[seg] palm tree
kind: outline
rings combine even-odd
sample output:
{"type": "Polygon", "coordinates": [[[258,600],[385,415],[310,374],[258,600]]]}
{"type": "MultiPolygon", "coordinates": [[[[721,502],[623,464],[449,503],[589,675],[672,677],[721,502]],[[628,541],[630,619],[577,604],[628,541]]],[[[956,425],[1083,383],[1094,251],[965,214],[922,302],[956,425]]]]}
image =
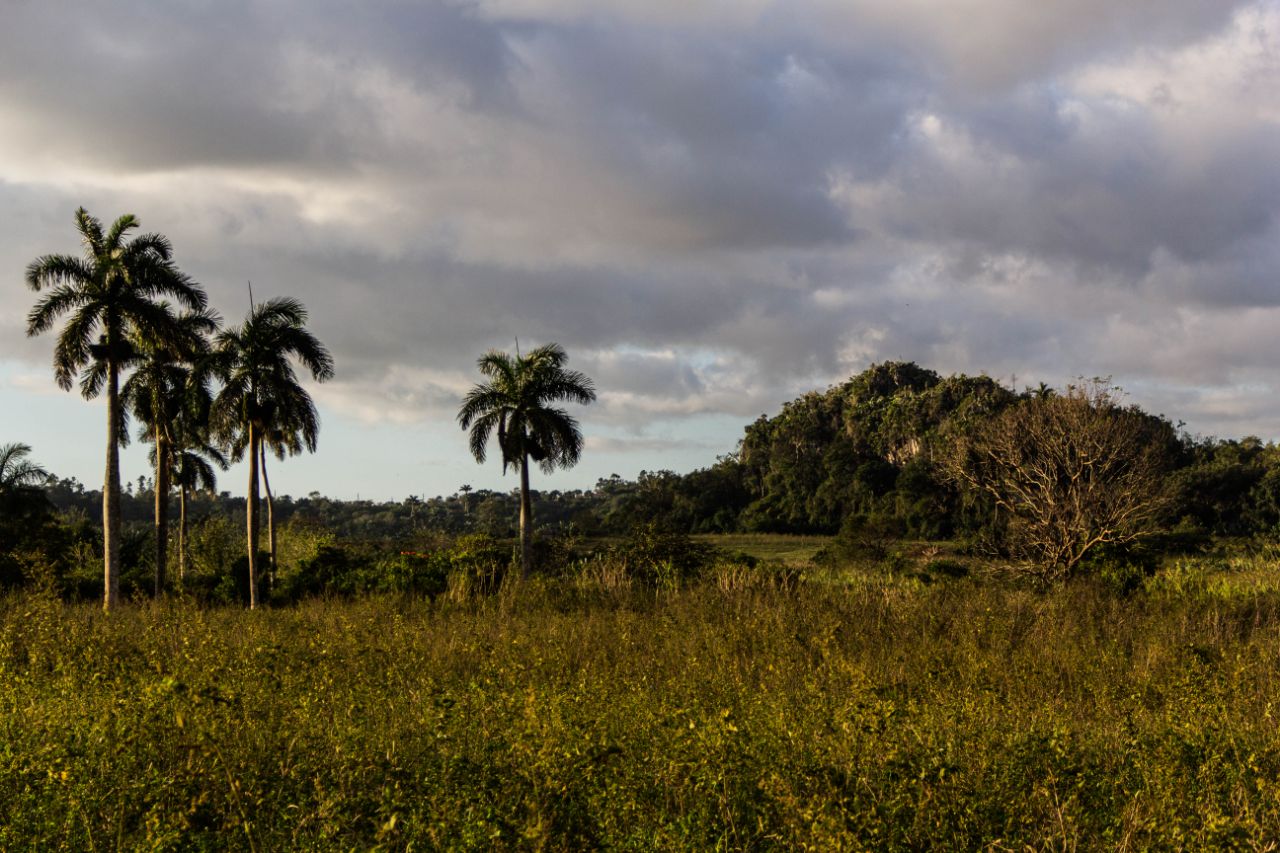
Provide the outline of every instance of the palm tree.
{"type": "Polygon", "coordinates": [[[126,236],[139,225],[134,215],[120,216],[105,233],[101,222],[79,207],[74,218],[84,246],[83,256],[47,255],[35,259],[26,269],[26,281],[33,291],[49,290],[29,312],[27,333],[31,337],[49,330],[61,315],[70,314],[54,348],[55,381],[65,390],[70,390],[76,373],[82,371],[81,393],[88,400],[106,391],[107,447],[103,503],[104,553],[104,609],[118,606],[120,569],[119,449],[127,417],[120,404],[119,390],[120,372],[134,355],[131,336],[153,341],[173,340],[181,332],[170,308],[159,300],[167,296],[193,312],[204,309],[207,300],[203,291],[175,268],[170,241],[158,234],[143,234],[127,241],[126,236]]]}
{"type": "Polygon", "coordinates": [[[208,336],[217,330],[221,320],[217,314],[206,309],[182,314],[177,319],[180,333],[170,340],[150,340],[136,334],[132,342],[135,354],[131,361],[135,369],[121,390],[124,406],[141,424],[139,439],[153,443],[152,460],[155,469],[154,489],[155,549],[155,595],[162,595],[165,586],[168,548],[168,503],[179,428],[196,419],[207,418],[211,400],[209,386],[210,373],[208,336]]]}
{"type": "Polygon", "coordinates": [[[40,537],[39,522],[52,507],[41,487],[50,477],[43,468],[27,459],[31,449],[27,444],[13,443],[0,446],[0,584],[23,577],[21,573],[14,575],[13,570],[19,567],[6,556],[20,543],[34,541],[33,537],[40,537]]]}
{"type": "Polygon", "coordinates": [[[249,489],[247,497],[247,529],[251,609],[258,605],[258,526],[259,468],[264,444],[281,424],[292,424],[304,409],[311,421],[307,446],[314,450],[319,421],[309,395],[298,382],[291,360],[296,359],[318,382],[333,378],[333,361],[327,349],[305,328],[307,313],[301,302],[288,298],[276,298],[253,306],[243,325],[222,331],[216,339],[223,388],[214,403],[213,420],[237,460],[247,455],[249,466],[249,489]]]}
{"type": "Polygon", "coordinates": [[[48,480],[49,474],[44,468],[26,459],[32,448],[24,443],[12,443],[0,446],[0,507],[5,517],[13,517],[22,513],[25,508],[44,501],[44,497],[38,488],[48,480]]]}
{"type": "Polygon", "coordinates": [[[470,429],[470,449],[477,461],[483,464],[490,437],[496,433],[505,473],[509,465],[520,471],[520,541],[522,578],[528,576],[531,564],[532,518],[528,469],[530,460],[538,463],[546,474],[558,467],[569,468],[578,461],[583,445],[583,438],[577,421],[563,409],[548,405],[562,400],[586,404],[596,400],[594,383],[582,373],[565,369],[567,355],[560,345],[553,343],[535,349],[524,356],[491,350],[478,360],[479,371],[489,380],[473,387],[464,399],[457,418],[463,430],[470,429]]]}
{"type": "Polygon", "coordinates": [[[224,470],[228,465],[225,455],[217,448],[204,441],[190,437],[195,433],[186,433],[187,438],[174,442],[173,479],[179,490],[178,572],[180,584],[184,583],[187,563],[188,519],[187,505],[189,492],[194,489],[202,489],[208,492],[214,492],[217,483],[215,466],[224,470]]]}

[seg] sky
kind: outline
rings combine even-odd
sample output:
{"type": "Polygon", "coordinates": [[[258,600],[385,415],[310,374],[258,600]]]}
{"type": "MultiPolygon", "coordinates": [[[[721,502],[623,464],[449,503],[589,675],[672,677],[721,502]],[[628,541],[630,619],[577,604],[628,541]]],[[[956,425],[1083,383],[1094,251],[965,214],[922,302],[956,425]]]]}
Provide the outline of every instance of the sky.
{"type": "MultiPolygon", "coordinates": [[[[54,335],[27,338],[25,266],[39,254],[79,252],[72,214],[79,205],[105,221],[129,212],[173,242],[176,260],[230,323],[242,321],[250,297],[295,296],[310,309],[310,327],[335,355],[337,378],[311,387],[323,420],[319,451],[272,467],[277,492],[384,500],[517,485],[496,460],[477,466],[454,417],[483,351],[559,342],[599,387],[599,401],[579,411],[587,447],[576,469],[533,477],[535,488],[585,488],[614,473],[701,468],[734,448],[746,424],[804,392],[839,382],[880,360],[911,360],[942,373],[985,373],[1017,387],[1109,375],[1139,404],[1205,436],[1280,438],[1280,0],[632,0],[475,0],[468,2],[161,0],[129,2],[5,0],[0,34],[0,272],[0,442],[25,441],[44,467],[96,487],[102,482],[105,406],[56,389],[50,364],[54,335]]],[[[122,457],[126,480],[149,474],[137,445],[122,457]]],[[[222,475],[221,489],[244,493],[239,466],[222,475]]]]}

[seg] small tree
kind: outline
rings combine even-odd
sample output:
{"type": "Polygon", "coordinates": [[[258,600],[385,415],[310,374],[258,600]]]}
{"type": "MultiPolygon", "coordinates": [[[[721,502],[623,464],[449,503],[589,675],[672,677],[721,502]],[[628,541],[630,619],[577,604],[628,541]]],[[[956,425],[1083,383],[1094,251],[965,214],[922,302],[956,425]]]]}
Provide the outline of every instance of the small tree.
{"type": "Polygon", "coordinates": [[[1129,542],[1155,532],[1167,499],[1163,481],[1178,438],[1168,421],[1145,414],[1135,406],[1122,406],[1123,393],[1107,380],[1095,379],[1070,386],[1060,395],[1035,395],[1010,408],[957,441],[946,464],[949,475],[961,485],[988,497],[994,504],[1003,546],[1030,571],[1048,580],[1064,579],[1076,572],[1087,553],[1097,545],[1129,542]]]}
{"type": "Polygon", "coordinates": [[[9,553],[15,549],[40,543],[44,532],[42,523],[52,508],[43,487],[51,478],[46,470],[27,459],[31,449],[28,445],[20,443],[0,445],[0,589],[11,583],[21,583],[24,573],[20,564],[9,553]]]}

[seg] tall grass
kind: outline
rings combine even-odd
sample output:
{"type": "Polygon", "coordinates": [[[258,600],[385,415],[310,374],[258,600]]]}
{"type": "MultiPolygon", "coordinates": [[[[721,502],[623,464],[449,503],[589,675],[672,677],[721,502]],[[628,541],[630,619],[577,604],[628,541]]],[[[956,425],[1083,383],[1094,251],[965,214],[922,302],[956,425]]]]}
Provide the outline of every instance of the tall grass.
{"type": "Polygon", "coordinates": [[[178,601],[134,605],[106,618],[99,610],[26,595],[0,600],[0,849],[696,849],[1264,849],[1280,838],[1280,593],[1255,586],[1220,595],[1207,584],[1158,587],[1121,600],[1097,585],[1077,584],[1045,594],[984,582],[862,578],[858,583],[802,586],[713,583],[657,594],[637,589],[595,590],[582,581],[539,584],[460,604],[388,598],[315,602],[267,612],[196,608],[178,601]]]}

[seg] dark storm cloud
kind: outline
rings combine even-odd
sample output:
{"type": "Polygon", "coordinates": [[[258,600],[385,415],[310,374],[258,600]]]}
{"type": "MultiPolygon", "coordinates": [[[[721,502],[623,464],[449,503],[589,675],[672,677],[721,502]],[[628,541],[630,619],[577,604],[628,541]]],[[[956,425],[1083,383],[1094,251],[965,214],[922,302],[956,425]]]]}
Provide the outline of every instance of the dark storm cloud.
{"type": "Polygon", "coordinates": [[[709,5],[658,2],[610,7],[574,0],[411,3],[189,3],[9,5],[0,44],[0,218],[15,239],[0,246],[13,285],[0,293],[0,357],[31,362],[36,346],[15,336],[30,301],[16,273],[38,252],[74,249],[69,212],[82,202],[106,219],[128,209],[173,238],[181,261],[233,321],[247,305],[246,278],[258,294],[301,297],[340,365],[326,404],[370,420],[447,418],[483,349],[559,340],[607,392],[592,416],[613,425],[723,413],[748,417],[886,357],[1057,385],[1079,374],[1114,374],[1223,423],[1240,424],[1188,386],[1260,382],[1280,263],[1279,6],[1263,2],[1073,2],[875,0],[709,5]]]}

